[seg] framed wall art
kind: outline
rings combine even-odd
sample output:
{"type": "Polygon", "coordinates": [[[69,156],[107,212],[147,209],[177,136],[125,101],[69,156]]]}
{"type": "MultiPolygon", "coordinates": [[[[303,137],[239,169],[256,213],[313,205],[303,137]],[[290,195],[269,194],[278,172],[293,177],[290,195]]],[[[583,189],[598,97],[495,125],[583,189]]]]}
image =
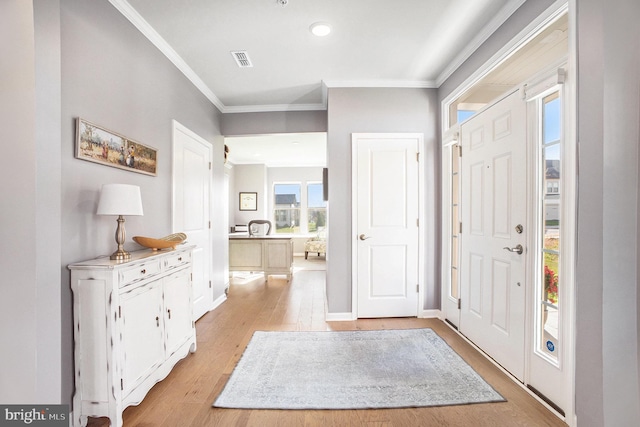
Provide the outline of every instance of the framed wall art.
{"type": "Polygon", "coordinates": [[[257,192],[239,192],[239,211],[257,211],[257,192]]]}
{"type": "Polygon", "coordinates": [[[76,144],[75,157],[83,160],[144,174],[157,176],[157,149],[132,140],[112,131],[106,129],[80,118],[77,118],[76,131],[76,144]]]}

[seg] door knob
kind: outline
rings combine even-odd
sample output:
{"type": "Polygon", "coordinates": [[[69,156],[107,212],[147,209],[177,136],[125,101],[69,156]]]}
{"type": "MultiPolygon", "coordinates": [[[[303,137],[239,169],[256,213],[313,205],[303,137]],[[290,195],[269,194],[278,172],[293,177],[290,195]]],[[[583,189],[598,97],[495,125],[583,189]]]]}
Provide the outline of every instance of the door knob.
{"type": "Polygon", "coordinates": [[[365,236],[365,234],[360,234],[359,237],[359,239],[364,241],[365,240],[371,238],[370,236],[365,236]]]}
{"type": "Polygon", "coordinates": [[[502,248],[510,252],[519,254],[520,256],[523,252],[523,247],[520,243],[513,248],[506,247],[502,248]]]}

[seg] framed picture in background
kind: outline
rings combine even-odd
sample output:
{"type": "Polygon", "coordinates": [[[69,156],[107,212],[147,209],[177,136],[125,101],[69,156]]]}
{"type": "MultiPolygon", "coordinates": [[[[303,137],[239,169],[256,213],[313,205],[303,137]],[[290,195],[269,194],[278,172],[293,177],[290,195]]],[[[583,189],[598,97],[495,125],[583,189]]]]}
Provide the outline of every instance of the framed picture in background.
{"type": "Polygon", "coordinates": [[[75,157],[83,160],[144,174],[157,176],[157,150],[153,148],[130,139],[80,118],[77,118],[76,131],[76,144],[75,157]]]}
{"type": "Polygon", "coordinates": [[[239,211],[257,211],[257,192],[239,192],[239,211]]]}

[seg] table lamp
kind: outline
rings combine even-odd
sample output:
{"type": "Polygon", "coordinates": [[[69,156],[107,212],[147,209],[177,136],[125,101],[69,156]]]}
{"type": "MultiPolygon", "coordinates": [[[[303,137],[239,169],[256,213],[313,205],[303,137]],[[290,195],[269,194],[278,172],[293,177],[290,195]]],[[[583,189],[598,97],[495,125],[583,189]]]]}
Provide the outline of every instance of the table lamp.
{"type": "Polygon", "coordinates": [[[125,221],[123,215],[134,215],[139,216],[143,215],[143,210],[140,190],[139,186],[124,184],[104,184],[101,189],[100,198],[97,210],[97,215],[117,215],[117,228],[115,234],[115,239],[118,246],[117,251],[110,256],[111,260],[125,261],[130,259],[130,253],[124,250],[123,246],[126,236],[124,224],[125,221]]]}

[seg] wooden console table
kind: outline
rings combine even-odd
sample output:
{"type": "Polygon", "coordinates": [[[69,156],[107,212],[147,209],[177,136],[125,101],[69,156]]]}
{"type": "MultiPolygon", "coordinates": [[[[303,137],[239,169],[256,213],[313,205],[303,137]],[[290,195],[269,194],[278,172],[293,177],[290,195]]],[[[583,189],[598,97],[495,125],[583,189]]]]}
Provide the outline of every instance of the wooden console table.
{"type": "Polygon", "coordinates": [[[293,242],[290,237],[268,236],[229,236],[229,271],[238,271],[263,272],[266,280],[268,280],[268,275],[275,274],[287,275],[287,279],[290,280],[293,273],[293,242]]]}

